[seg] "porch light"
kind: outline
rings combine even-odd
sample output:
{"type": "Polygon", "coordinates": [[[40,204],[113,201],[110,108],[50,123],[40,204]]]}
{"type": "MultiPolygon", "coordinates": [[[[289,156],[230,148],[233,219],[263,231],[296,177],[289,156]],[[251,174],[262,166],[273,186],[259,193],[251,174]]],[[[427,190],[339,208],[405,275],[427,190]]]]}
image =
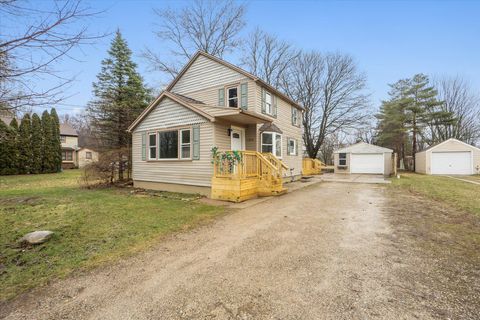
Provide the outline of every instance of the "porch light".
{"type": "Polygon", "coordinates": [[[228,136],[230,137],[231,135],[232,129],[230,128],[228,128],[227,131],[228,136]]]}

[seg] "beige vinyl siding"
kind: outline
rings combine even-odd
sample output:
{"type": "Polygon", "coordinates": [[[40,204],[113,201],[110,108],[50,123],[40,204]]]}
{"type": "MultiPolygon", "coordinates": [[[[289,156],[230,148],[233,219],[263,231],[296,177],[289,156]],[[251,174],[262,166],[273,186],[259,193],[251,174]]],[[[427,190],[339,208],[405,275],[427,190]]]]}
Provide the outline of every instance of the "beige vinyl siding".
{"type": "Polygon", "coordinates": [[[334,153],[334,173],[350,173],[350,153],[346,153],[346,167],[339,167],[339,153],[334,153]]]}
{"type": "Polygon", "coordinates": [[[65,136],[66,138],[65,142],[62,142],[61,145],[64,148],[71,148],[76,149],[78,146],[78,137],[70,136],[65,136]]]}
{"type": "Polygon", "coordinates": [[[169,99],[165,98],[138,126],[132,134],[132,154],[133,176],[133,181],[147,181],[151,182],[183,184],[201,186],[210,186],[213,169],[211,162],[211,149],[213,145],[213,124],[201,116],[169,99]],[[141,139],[142,133],[150,130],[171,128],[185,126],[190,126],[196,124],[200,124],[200,160],[176,160],[142,161],[142,143],[141,139]]]}
{"type": "Polygon", "coordinates": [[[248,125],[245,132],[245,138],[246,150],[249,150],[258,151],[257,146],[257,142],[258,138],[257,133],[257,125],[251,124],[253,125],[248,125]]]}
{"type": "Polygon", "coordinates": [[[78,163],[78,167],[81,168],[82,168],[88,164],[98,161],[98,152],[95,151],[87,148],[83,148],[77,151],[78,163]],[[91,159],[87,159],[86,156],[87,151],[92,153],[92,157],[91,159]]]}
{"type": "Polygon", "coordinates": [[[208,121],[207,119],[185,107],[180,105],[167,97],[162,100],[141,122],[134,131],[141,131],[155,129],[162,129],[172,127],[202,123],[208,121]]]}
{"type": "Polygon", "coordinates": [[[210,59],[204,56],[200,55],[178,81],[171,90],[173,92],[185,95],[211,105],[218,105],[218,88],[228,85],[239,84],[248,80],[250,80],[240,73],[210,59]]]}
{"type": "Polygon", "coordinates": [[[218,150],[223,151],[231,150],[231,137],[228,136],[228,132],[227,130],[232,127],[231,126],[230,124],[222,123],[215,123],[214,126],[215,134],[214,139],[214,143],[218,150]]]}
{"type": "MultiPolygon", "coordinates": [[[[292,175],[301,175],[302,165],[302,147],[303,143],[302,136],[302,128],[297,126],[292,126],[291,113],[291,104],[276,96],[277,100],[277,118],[271,117],[275,125],[283,132],[282,137],[282,161],[293,170],[292,175]],[[297,140],[298,148],[298,155],[295,156],[287,154],[288,138],[297,140]]],[[[261,86],[257,84],[255,92],[256,98],[255,111],[261,114],[261,86]]],[[[260,152],[261,150],[261,138],[258,129],[262,126],[258,124],[257,129],[258,135],[257,147],[260,152]]],[[[285,176],[290,176],[290,171],[285,172],[285,176]]],[[[299,116],[301,116],[300,112],[299,116]]]]}
{"type": "Polygon", "coordinates": [[[385,176],[389,176],[392,174],[393,168],[392,169],[393,164],[392,163],[393,153],[384,153],[384,174],[385,176]]]}
{"type": "MultiPolygon", "coordinates": [[[[476,172],[477,165],[480,169],[480,150],[472,146],[468,146],[455,140],[451,140],[444,143],[424,152],[419,153],[415,154],[417,159],[418,155],[424,153],[425,155],[425,174],[431,174],[431,152],[442,152],[469,151],[473,152],[473,164],[474,172],[476,172]]],[[[416,167],[416,172],[422,173],[417,169],[416,167]]]]}
{"type": "Polygon", "coordinates": [[[213,169],[211,162],[211,148],[213,144],[213,124],[208,122],[200,124],[200,160],[177,160],[155,161],[142,161],[141,152],[141,131],[135,131],[132,136],[132,147],[133,181],[143,181],[192,185],[199,186],[210,186],[213,169]]]}
{"type": "Polygon", "coordinates": [[[415,171],[418,173],[426,174],[426,152],[420,152],[415,154],[415,171]]]}

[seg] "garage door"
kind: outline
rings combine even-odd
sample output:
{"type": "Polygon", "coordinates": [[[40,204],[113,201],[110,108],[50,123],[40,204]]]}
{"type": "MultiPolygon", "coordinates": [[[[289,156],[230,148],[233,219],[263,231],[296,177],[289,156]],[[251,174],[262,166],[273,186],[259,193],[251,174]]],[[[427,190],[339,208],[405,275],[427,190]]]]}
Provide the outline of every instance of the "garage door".
{"type": "Polygon", "coordinates": [[[432,152],[431,161],[431,174],[450,174],[467,175],[472,174],[471,156],[471,152],[432,152]]]}
{"type": "Polygon", "coordinates": [[[384,174],[384,157],[382,152],[378,154],[351,154],[350,165],[351,169],[351,173],[358,173],[379,174],[384,174]]]}

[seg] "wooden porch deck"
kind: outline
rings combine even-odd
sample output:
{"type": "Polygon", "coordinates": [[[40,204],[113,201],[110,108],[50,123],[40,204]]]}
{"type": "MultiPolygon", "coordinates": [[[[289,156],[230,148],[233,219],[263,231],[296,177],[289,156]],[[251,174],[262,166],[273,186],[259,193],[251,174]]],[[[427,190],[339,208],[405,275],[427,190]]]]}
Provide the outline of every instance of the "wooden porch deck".
{"type": "Polygon", "coordinates": [[[213,199],[240,202],[260,196],[269,196],[282,194],[286,192],[286,188],[283,187],[283,171],[289,168],[271,153],[262,153],[255,151],[227,151],[221,153],[213,160],[214,164],[214,173],[212,178],[211,197],[213,199]]]}

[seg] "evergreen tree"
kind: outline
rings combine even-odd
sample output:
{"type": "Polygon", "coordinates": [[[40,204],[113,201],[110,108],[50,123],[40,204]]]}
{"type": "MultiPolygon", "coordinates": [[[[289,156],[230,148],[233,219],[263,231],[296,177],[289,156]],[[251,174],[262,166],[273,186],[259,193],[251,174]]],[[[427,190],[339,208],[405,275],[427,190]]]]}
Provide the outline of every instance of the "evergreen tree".
{"type": "Polygon", "coordinates": [[[31,173],[32,157],[32,142],[31,137],[32,133],[30,116],[28,113],[24,115],[19,128],[18,146],[19,158],[18,169],[21,174],[31,173]]]}
{"type": "MultiPolygon", "coordinates": [[[[136,65],[131,59],[132,52],[118,30],[108,52],[108,57],[102,61],[102,66],[101,71],[97,76],[97,80],[93,85],[94,100],[90,102],[88,109],[88,114],[91,121],[93,132],[99,140],[104,148],[108,150],[117,150],[119,163],[123,162],[124,157],[128,156],[128,163],[131,164],[131,153],[127,151],[131,143],[131,135],[126,131],[128,127],[147,106],[150,100],[150,93],[143,83],[143,79],[136,71],[136,65]]],[[[119,180],[123,179],[124,167],[120,164],[119,171],[119,180]]]]}
{"type": "Polygon", "coordinates": [[[43,154],[43,134],[42,123],[40,117],[35,113],[34,113],[31,120],[32,124],[32,134],[31,136],[32,154],[31,173],[37,174],[42,172],[43,154]]]}
{"type": "Polygon", "coordinates": [[[19,160],[18,139],[19,138],[18,134],[19,128],[16,118],[13,118],[10,124],[9,140],[12,146],[10,153],[10,165],[11,173],[9,174],[16,174],[18,173],[18,169],[20,165],[19,160]]]}
{"type": "Polygon", "coordinates": [[[43,173],[49,173],[56,172],[55,159],[55,147],[52,142],[53,142],[53,134],[54,136],[52,121],[50,115],[46,109],[42,114],[41,123],[42,121],[43,145],[42,170],[43,173]]]}
{"type": "Polygon", "coordinates": [[[50,114],[52,122],[52,133],[53,131],[52,140],[52,146],[54,154],[54,165],[56,173],[61,171],[62,159],[62,149],[60,137],[60,123],[58,115],[55,109],[56,108],[52,108],[50,114]]]}
{"type": "Polygon", "coordinates": [[[6,125],[3,121],[0,120],[0,151],[1,149],[0,156],[0,175],[8,175],[17,173],[17,168],[12,165],[14,162],[15,148],[16,150],[15,141],[15,137],[16,133],[14,131],[11,127],[6,125]]]}

